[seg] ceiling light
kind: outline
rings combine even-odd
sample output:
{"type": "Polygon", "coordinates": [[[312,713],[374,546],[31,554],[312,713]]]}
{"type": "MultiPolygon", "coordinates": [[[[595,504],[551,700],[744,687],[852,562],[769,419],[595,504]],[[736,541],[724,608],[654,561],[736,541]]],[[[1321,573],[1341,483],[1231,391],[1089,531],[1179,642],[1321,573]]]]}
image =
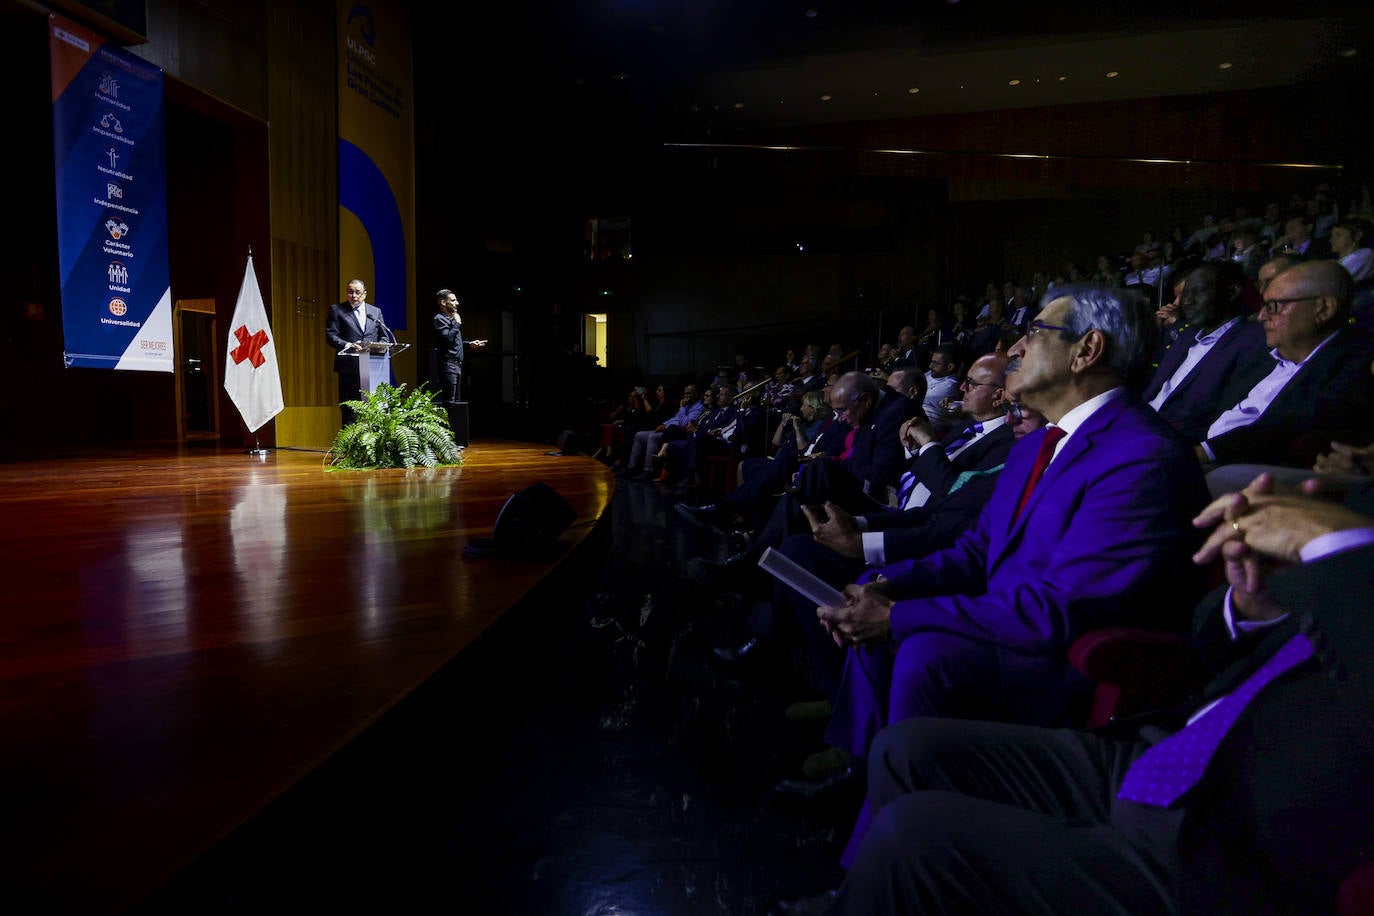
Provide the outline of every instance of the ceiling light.
{"type": "Polygon", "coordinates": [[[1233,66],[1231,62],[1223,62],[1218,65],[1218,69],[1225,70],[1229,70],[1233,66]]]}
{"type": "Polygon", "coordinates": [[[829,94],[824,94],[820,96],[820,101],[830,101],[833,97],[829,94]]]}
{"type": "Polygon", "coordinates": [[[743,102],[736,102],[733,106],[734,109],[739,110],[744,108],[745,106],[743,102]]]}
{"type": "Polygon", "coordinates": [[[813,19],[817,17],[819,13],[817,9],[807,9],[804,14],[806,18],[813,19]]]}
{"type": "Polygon", "coordinates": [[[1357,49],[1353,48],[1348,48],[1340,51],[1339,56],[1343,58],[1354,58],[1357,54],[1357,49]]]}
{"type": "Polygon", "coordinates": [[[1009,86],[1017,86],[1021,84],[1021,79],[1011,79],[1008,83],[1009,86]]]}
{"type": "Polygon", "coordinates": [[[1065,81],[1067,80],[1067,76],[1063,75],[1062,75],[1058,77],[1058,81],[1065,81]]]}
{"type": "Polygon", "coordinates": [[[907,90],[908,94],[918,94],[921,90],[917,87],[912,87],[907,90]]]}
{"type": "Polygon", "coordinates": [[[1108,78],[1115,78],[1119,75],[1118,71],[1112,70],[1114,71],[1109,71],[1104,75],[1108,78]]]}

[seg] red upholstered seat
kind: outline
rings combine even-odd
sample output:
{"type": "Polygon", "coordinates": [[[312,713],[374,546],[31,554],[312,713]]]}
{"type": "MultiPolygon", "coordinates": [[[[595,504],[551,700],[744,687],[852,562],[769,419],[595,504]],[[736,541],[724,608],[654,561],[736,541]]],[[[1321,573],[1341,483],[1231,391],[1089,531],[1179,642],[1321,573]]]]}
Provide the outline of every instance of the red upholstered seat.
{"type": "Polygon", "coordinates": [[[1103,725],[1112,719],[1181,700],[1196,684],[1199,672],[1185,635],[1130,627],[1115,627],[1089,631],[1074,641],[1069,650],[1069,662],[1096,683],[1091,707],[1085,723],[1088,728],[1103,725]]]}

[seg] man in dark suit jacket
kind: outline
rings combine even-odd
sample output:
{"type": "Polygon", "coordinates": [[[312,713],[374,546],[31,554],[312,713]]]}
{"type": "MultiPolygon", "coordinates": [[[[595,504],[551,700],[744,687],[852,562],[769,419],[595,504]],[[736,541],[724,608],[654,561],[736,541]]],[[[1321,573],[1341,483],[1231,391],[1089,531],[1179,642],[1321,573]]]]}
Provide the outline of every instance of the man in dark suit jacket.
{"type": "Polygon", "coordinates": [[[948,716],[1053,724],[1067,720],[1087,685],[1077,678],[1065,655],[1072,640],[1092,628],[1129,623],[1182,630],[1187,621],[1170,619],[1180,588],[1201,586],[1189,558],[1197,539],[1190,522],[1208,498],[1200,467],[1184,442],[1149,408],[1135,401],[1126,385],[1151,353],[1154,315],[1146,299],[1134,291],[1074,285],[1062,287],[1009,352],[1008,395],[1040,411],[1052,425],[1017,442],[976,525],[949,549],[887,567],[846,588],[846,605],[818,610],[823,624],[851,648],[825,741],[861,758],[881,727],[909,717],[948,716]]]}
{"type": "Polygon", "coordinates": [[[1305,261],[1281,271],[1267,287],[1262,317],[1266,343],[1273,351],[1258,353],[1237,370],[1219,402],[1227,407],[1221,411],[1196,449],[1200,460],[1219,464],[1257,463],[1308,468],[1335,440],[1360,445],[1370,442],[1374,407],[1374,347],[1365,336],[1347,326],[1353,289],[1349,273],[1335,261],[1305,261]]]}
{"type": "MultiPolygon", "coordinates": [[[[1217,591],[1200,606],[1201,634],[1220,633],[1235,661],[1221,669],[1198,698],[1163,716],[1151,714],[1097,733],[951,720],[910,720],[887,729],[874,745],[869,792],[875,818],[829,913],[983,912],[1053,896],[1053,907],[1065,912],[1334,913],[1338,885],[1374,844],[1374,553],[1374,517],[1306,497],[1273,495],[1268,484],[1258,480],[1242,495],[1232,494],[1214,502],[1197,522],[1217,526],[1197,561],[1222,556],[1231,592],[1217,591]],[[1200,777],[1153,798],[1143,755],[1176,732],[1172,745],[1211,727],[1222,737],[1213,754],[1195,749],[1180,756],[1201,759],[1200,777]],[[1293,666],[1253,693],[1251,677],[1290,650],[1293,666]],[[1219,699],[1254,694],[1228,727],[1219,699]],[[1294,565],[1262,582],[1257,573],[1259,560],[1294,565]]],[[[1374,511],[1369,487],[1350,503],[1374,511]]]]}
{"type": "Polygon", "coordinates": [[[912,326],[905,326],[899,329],[897,347],[891,363],[891,369],[906,368],[918,368],[919,354],[916,328],[912,326]]]}
{"type": "MultiPolygon", "coordinates": [[[[346,289],[347,302],[330,305],[326,323],[326,336],[328,344],[335,353],[334,370],[338,377],[338,394],[340,402],[359,399],[361,392],[359,360],[368,357],[349,355],[339,351],[347,350],[357,353],[365,353],[367,343],[396,340],[386,324],[380,309],[366,302],[367,288],[360,279],[349,280],[346,289]]],[[[353,423],[353,410],[340,404],[343,426],[353,423]]]]}
{"type": "Polygon", "coordinates": [[[1207,429],[1225,405],[1218,403],[1238,364],[1257,351],[1263,350],[1264,332],[1259,323],[1247,320],[1244,313],[1245,278],[1238,264],[1229,261],[1206,263],[1186,276],[1180,298],[1185,324],[1174,342],[1166,346],[1160,364],[1141,397],[1190,442],[1205,439],[1207,429]]]}
{"type": "Polygon", "coordinates": [[[805,463],[796,482],[778,502],[766,524],[745,547],[719,564],[697,557],[688,563],[688,574],[701,585],[718,585],[721,573],[756,575],[758,583],[764,583],[763,573],[753,569],[765,549],[779,546],[790,533],[806,525],[801,507],[830,501],[857,511],[886,503],[888,488],[897,482],[904,454],[899,432],[906,420],[923,412],[924,374],[915,369],[902,368],[893,372],[882,388],[873,377],[858,371],[843,374],[832,390],[830,398],[843,419],[853,427],[853,437],[847,453],[837,460],[821,459],[805,463]]]}
{"type": "MultiPolygon", "coordinates": [[[[831,502],[824,506],[824,515],[806,510],[813,532],[788,537],[778,551],[837,588],[858,578],[865,569],[925,555],[950,546],[971,527],[990,498],[1015,440],[1041,427],[1044,418],[1034,411],[1018,409],[1015,417],[1000,422],[996,428],[949,456],[946,449],[959,441],[962,427],[946,437],[941,446],[927,449],[911,463],[923,484],[931,489],[931,498],[921,506],[873,511],[855,518],[831,502]]],[[[774,587],[774,604],[789,629],[799,632],[811,655],[815,687],[829,698],[838,688],[845,655],[817,622],[815,604],[780,581],[774,587]]],[[[986,397],[1005,411],[1000,389],[986,397]]],[[[988,356],[978,362],[991,361],[1005,365],[1004,357],[988,356]]],[[[968,400],[979,401],[980,393],[971,388],[968,400]]],[[[977,362],[969,377],[980,377],[977,362]]],[[[982,417],[983,422],[996,422],[990,417],[982,417]]]]}

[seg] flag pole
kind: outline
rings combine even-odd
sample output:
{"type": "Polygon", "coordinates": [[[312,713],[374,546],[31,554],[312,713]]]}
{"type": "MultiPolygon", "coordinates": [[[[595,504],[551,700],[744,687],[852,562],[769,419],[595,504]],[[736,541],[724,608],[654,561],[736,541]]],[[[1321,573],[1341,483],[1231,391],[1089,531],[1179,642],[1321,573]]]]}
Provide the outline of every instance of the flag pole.
{"type": "Polygon", "coordinates": [[[224,388],[240,414],[245,432],[252,435],[252,446],[243,452],[262,461],[272,450],[261,445],[259,429],[283,409],[279,371],[277,366],[270,325],[253,264],[253,248],[249,243],[244,277],[235,306],[226,345],[228,354],[225,367],[224,388]]]}
{"type": "MultiPolygon", "coordinates": [[[[258,434],[255,430],[253,433],[254,443],[252,448],[246,450],[246,454],[254,456],[264,457],[268,455],[271,450],[261,447],[258,434]]],[[[248,257],[251,262],[253,256],[252,245],[248,244],[248,257]]]]}

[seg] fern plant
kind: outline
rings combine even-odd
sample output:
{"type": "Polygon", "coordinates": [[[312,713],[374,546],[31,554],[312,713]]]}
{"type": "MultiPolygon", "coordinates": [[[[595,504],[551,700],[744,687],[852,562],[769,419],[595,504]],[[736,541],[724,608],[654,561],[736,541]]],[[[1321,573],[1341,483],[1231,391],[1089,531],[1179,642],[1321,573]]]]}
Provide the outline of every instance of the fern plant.
{"type": "Polygon", "coordinates": [[[372,394],[364,393],[362,399],[343,402],[355,411],[355,420],[336,435],[329,454],[329,467],[345,469],[409,468],[459,464],[462,460],[461,451],[454,441],[446,413],[422,387],[407,394],[405,383],[394,387],[382,382],[372,394]]]}

